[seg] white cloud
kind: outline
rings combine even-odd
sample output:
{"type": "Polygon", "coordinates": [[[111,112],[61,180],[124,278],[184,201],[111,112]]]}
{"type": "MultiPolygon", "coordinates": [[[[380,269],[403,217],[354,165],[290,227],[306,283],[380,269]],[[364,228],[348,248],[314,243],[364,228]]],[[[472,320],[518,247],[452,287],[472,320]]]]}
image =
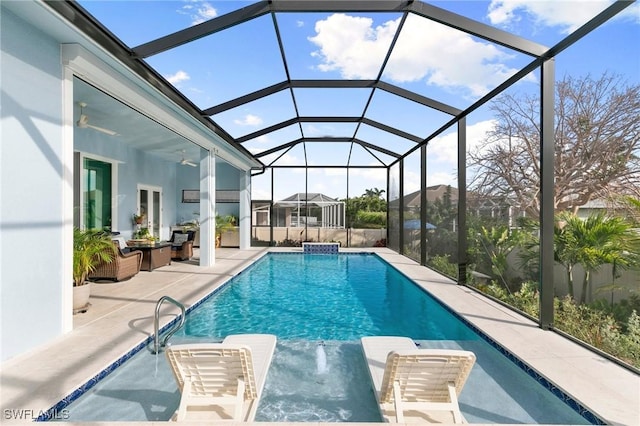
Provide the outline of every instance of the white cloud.
{"type": "Polygon", "coordinates": [[[362,180],[366,181],[367,188],[378,187],[385,187],[386,183],[387,175],[386,169],[379,168],[375,168],[367,169],[357,168],[359,169],[351,169],[349,173],[350,175],[350,185],[353,185],[352,179],[358,178],[362,178],[362,180]]]}
{"type": "Polygon", "coordinates": [[[325,168],[324,171],[325,175],[330,176],[346,176],[347,172],[347,168],[325,168]]]}
{"type": "Polygon", "coordinates": [[[333,14],[326,19],[316,22],[315,29],[317,35],[308,39],[320,49],[311,54],[322,61],[318,67],[321,71],[339,71],[343,78],[351,79],[362,78],[375,78],[380,70],[380,66],[396,30],[399,21],[389,21],[378,27],[372,28],[373,22],[371,18],[349,16],[345,14],[333,14]]]}
{"type": "Polygon", "coordinates": [[[305,24],[304,21],[300,20],[297,20],[296,22],[296,26],[299,27],[297,28],[304,27],[305,24]]]}
{"type": "MultiPolygon", "coordinates": [[[[458,132],[451,132],[433,139],[428,145],[428,155],[429,161],[440,165],[447,164],[453,167],[457,167],[457,156],[458,132]]],[[[481,141],[486,137],[487,132],[491,130],[495,125],[495,121],[491,120],[486,120],[475,123],[466,127],[467,140],[467,150],[473,150],[476,146],[480,145],[481,141]]]]}
{"type": "Polygon", "coordinates": [[[241,119],[237,119],[233,122],[238,125],[245,126],[257,126],[263,123],[263,119],[259,117],[251,114],[247,114],[246,116],[241,119]]]}
{"type": "Polygon", "coordinates": [[[473,96],[478,97],[483,95],[517,71],[505,64],[514,57],[492,44],[475,40],[467,34],[423,18],[410,16],[406,22],[385,72],[385,76],[396,82],[410,82],[425,79],[428,84],[451,90],[463,89],[473,96]]]}
{"type": "MultiPolygon", "coordinates": [[[[407,20],[385,70],[385,77],[396,82],[410,82],[423,80],[427,83],[451,90],[463,89],[473,96],[481,96],[517,71],[505,64],[514,57],[493,44],[477,41],[467,34],[423,18],[410,15],[407,20]]],[[[320,48],[311,54],[320,60],[318,69],[325,72],[338,71],[343,78],[358,79],[375,78],[399,23],[399,18],[373,28],[373,19],[342,14],[334,14],[326,19],[317,22],[315,28],[317,35],[308,39],[320,48]]]]}
{"type": "Polygon", "coordinates": [[[452,170],[450,173],[444,172],[427,173],[427,182],[428,186],[443,185],[450,185],[457,188],[458,186],[457,175],[456,170],[452,170]]]}
{"type": "Polygon", "coordinates": [[[321,130],[316,125],[312,124],[306,124],[304,128],[305,130],[305,134],[308,136],[317,136],[321,134],[321,130]]]}
{"type": "Polygon", "coordinates": [[[412,193],[420,190],[421,186],[421,178],[419,173],[409,171],[405,171],[404,190],[404,194],[412,193]]]}
{"type": "Polygon", "coordinates": [[[251,190],[251,198],[254,200],[269,200],[271,196],[271,192],[267,188],[263,188],[259,187],[256,185],[252,185],[251,190]]]}
{"type": "Polygon", "coordinates": [[[176,74],[163,76],[167,79],[167,81],[170,83],[175,86],[178,86],[181,82],[186,81],[190,79],[190,76],[184,71],[180,70],[175,73],[176,74]]]}
{"type": "Polygon", "coordinates": [[[542,1],[520,0],[493,0],[489,6],[488,18],[492,24],[508,27],[520,21],[522,17],[518,12],[524,13],[528,16],[537,24],[542,26],[559,27],[563,33],[570,33],[595,16],[611,3],[610,1],[593,0],[571,1],[542,1]]]}
{"type": "MultiPolygon", "coordinates": [[[[284,165],[304,165],[304,161],[301,160],[296,157],[291,155],[287,153],[283,155],[277,160],[276,164],[281,166],[284,165]]],[[[277,152],[272,154],[261,157],[261,161],[265,164],[268,164],[275,160],[282,153],[277,152]]]]}
{"type": "Polygon", "coordinates": [[[191,20],[191,25],[196,25],[203,22],[216,17],[217,15],[217,11],[209,2],[198,0],[184,0],[186,4],[179,9],[177,13],[188,15],[191,20]]]}
{"type": "Polygon", "coordinates": [[[314,182],[313,186],[309,190],[309,192],[322,193],[326,195],[328,194],[326,194],[329,189],[326,184],[325,184],[321,182],[314,182]]]}

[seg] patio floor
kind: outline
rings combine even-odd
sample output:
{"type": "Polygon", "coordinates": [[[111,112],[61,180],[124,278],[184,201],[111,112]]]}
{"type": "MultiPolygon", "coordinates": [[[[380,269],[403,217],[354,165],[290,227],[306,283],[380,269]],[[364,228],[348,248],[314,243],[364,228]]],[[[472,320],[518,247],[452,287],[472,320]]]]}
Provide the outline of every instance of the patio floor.
{"type": "MultiPolygon", "coordinates": [[[[45,411],[152,334],[155,304],[161,296],[167,295],[191,305],[231,278],[270,249],[253,248],[249,250],[216,249],[216,264],[212,267],[198,267],[196,261],[178,262],[151,272],[141,272],[130,280],[119,283],[97,283],[93,285],[90,309],[86,313],[75,315],[73,331],[31,352],[9,360],[0,366],[0,394],[3,422],[15,421],[7,410],[31,410],[36,418],[40,409],[45,411]]],[[[456,285],[451,281],[386,248],[366,250],[374,251],[540,373],[610,424],[623,425],[640,425],[640,377],[608,360],[554,333],[542,330],[529,320],[467,288],[456,285]]],[[[175,307],[164,305],[162,319],[165,324],[174,317],[175,307]]]]}

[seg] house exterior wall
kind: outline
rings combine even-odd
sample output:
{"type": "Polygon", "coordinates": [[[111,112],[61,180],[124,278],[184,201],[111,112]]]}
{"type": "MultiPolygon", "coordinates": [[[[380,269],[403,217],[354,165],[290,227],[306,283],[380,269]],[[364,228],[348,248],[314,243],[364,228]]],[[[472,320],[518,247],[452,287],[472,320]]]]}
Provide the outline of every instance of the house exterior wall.
{"type": "MultiPolygon", "coordinates": [[[[74,129],[74,149],[85,153],[89,156],[93,154],[118,162],[118,187],[114,189],[114,201],[117,207],[117,222],[113,224],[112,230],[120,232],[126,237],[130,238],[134,228],[132,217],[137,205],[137,184],[160,187],[163,191],[161,239],[170,239],[170,226],[176,222],[176,203],[181,201],[181,198],[175,199],[176,189],[176,174],[177,164],[132,148],[118,139],[89,129],[74,129]]],[[[197,175],[194,185],[198,185],[197,175]]],[[[191,204],[197,208],[198,204],[191,204]]]]}
{"type": "MultiPolygon", "coordinates": [[[[177,133],[240,170],[248,170],[260,163],[231,146],[146,82],[54,12],[49,5],[39,1],[0,1],[0,74],[1,78],[0,159],[0,362],[46,344],[73,328],[71,300],[74,186],[74,150],[118,161],[118,188],[116,224],[113,228],[126,234],[132,229],[131,216],[137,204],[137,184],[163,188],[163,224],[161,238],[168,238],[170,225],[176,222],[178,213],[176,164],[117,143],[117,138],[101,139],[87,131],[81,139],[74,126],[73,77],[77,75],[114,97],[158,122],[168,123],[177,133]]],[[[214,193],[216,164],[208,156],[201,158],[195,188],[206,194],[214,193]]],[[[200,216],[210,217],[216,209],[214,199],[199,204],[200,216]]],[[[212,250],[205,248],[201,253],[201,266],[211,266],[215,260],[212,250]]],[[[201,230],[201,241],[213,242],[213,228],[205,225],[201,230]]],[[[244,232],[251,231],[247,222],[244,232]]]]}
{"type": "Polygon", "coordinates": [[[8,10],[3,5],[0,14],[2,32],[0,52],[1,97],[0,196],[0,359],[5,360],[50,340],[63,333],[63,305],[64,286],[71,283],[63,283],[65,260],[63,255],[64,239],[62,224],[64,219],[63,190],[66,165],[64,160],[62,120],[62,70],[59,44],[8,10]]]}

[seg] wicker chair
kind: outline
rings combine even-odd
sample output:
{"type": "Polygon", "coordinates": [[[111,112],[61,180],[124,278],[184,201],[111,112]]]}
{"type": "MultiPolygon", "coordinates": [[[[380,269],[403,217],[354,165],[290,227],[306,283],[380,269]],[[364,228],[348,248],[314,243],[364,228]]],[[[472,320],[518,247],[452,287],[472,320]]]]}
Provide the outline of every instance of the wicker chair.
{"type": "Polygon", "coordinates": [[[140,271],[143,255],[142,251],[134,250],[124,254],[116,241],[114,241],[116,255],[111,263],[100,262],[92,273],[89,274],[89,280],[101,280],[103,279],[116,281],[120,281],[128,279],[134,276],[140,271]]]}
{"type": "Polygon", "coordinates": [[[193,248],[195,233],[195,231],[188,231],[184,232],[178,231],[174,231],[169,241],[172,245],[171,250],[171,256],[172,260],[189,260],[193,255],[193,248]],[[182,241],[184,237],[182,236],[186,234],[187,235],[186,240],[182,241]]]}

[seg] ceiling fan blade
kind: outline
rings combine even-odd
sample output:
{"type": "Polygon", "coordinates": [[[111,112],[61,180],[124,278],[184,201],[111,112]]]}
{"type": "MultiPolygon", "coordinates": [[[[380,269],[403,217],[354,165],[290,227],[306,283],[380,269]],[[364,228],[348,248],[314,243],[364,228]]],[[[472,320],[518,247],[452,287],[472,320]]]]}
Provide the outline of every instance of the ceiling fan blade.
{"type": "Polygon", "coordinates": [[[80,128],[90,128],[97,131],[107,134],[111,136],[115,136],[119,134],[118,133],[112,130],[92,125],[88,124],[89,122],[89,118],[86,114],[81,114],[76,124],[80,128]]]}
{"type": "Polygon", "coordinates": [[[115,136],[119,134],[118,133],[112,130],[96,126],[87,124],[84,127],[90,128],[97,131],[104,133],[111,136],[115,136]]]}

